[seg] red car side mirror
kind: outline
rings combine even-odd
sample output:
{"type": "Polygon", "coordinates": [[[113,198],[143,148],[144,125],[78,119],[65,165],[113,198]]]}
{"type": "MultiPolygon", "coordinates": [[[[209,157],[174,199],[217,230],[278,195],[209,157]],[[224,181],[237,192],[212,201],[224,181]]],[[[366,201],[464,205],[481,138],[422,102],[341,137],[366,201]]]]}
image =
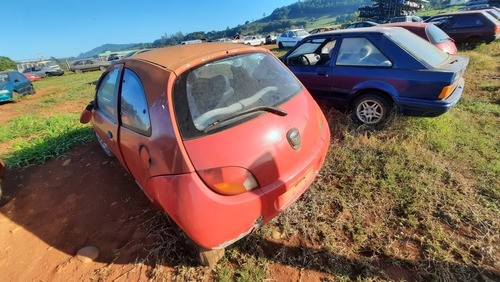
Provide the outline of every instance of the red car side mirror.
{"type": "Polygon", "coordinates": [[[80,118],[80,123],[85,124],[89,123],[92,117],[92,112],[86,109],[82,111],[80,118]]]}
{"type": "Polygon", "coordinates": [[[94,108],[94,101],[91,101],[82,112],[80,118],[80,123],[85,124],[87,124],[92,118],[92,111],[94,108]]]}

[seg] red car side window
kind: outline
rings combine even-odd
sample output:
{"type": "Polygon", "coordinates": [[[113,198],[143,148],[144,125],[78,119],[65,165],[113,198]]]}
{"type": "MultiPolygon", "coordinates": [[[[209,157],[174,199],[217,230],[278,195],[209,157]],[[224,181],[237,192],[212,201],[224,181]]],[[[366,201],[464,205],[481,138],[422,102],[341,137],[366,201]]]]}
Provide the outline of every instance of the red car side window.
{"type": "Polygon", "coordinates": [[[121,68],[114,68],[113,70],[106,74],[104,78],[101,81],[98,88],[96,96],[97,104],[97,109],[102,111],[109,119],[116,123],[116,99],[119,83],[121,68]]]}
{"type": "Polygon", "coordinates": [[[123,126],[138,133],[149,136],[151,135],[151,126],[148,105],[146,100],[144,88],[139,77],[132,71],[128,69],[125,69],[122,86],[121,97],[120,119],[123,126]]]}

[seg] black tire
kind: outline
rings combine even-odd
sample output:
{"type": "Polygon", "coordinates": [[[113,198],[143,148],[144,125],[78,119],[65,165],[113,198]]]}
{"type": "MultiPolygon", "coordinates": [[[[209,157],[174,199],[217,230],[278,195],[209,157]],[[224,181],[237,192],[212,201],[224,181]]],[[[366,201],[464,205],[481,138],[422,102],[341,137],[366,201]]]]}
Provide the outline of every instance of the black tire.
{"type": "Polygon", "coordinates": [[[482,43],[482,39],[480,37],[474,36],[466,39],[465,49],[467,50],[471,50],[475,49],[478,45],[482,43]]]}
{"type": "Polygon", "coordinates": [[[352,115],[357,122],[365,125],[372,126],[378,126],[386,124],[390,119],[393,114],[393,108],[391,104],[387,99],[382,96],[378,94],[364,94],[355,100],[351,107],[352,115]]]}
{"type": "Polygon", "coordinates": [[[20,98],[21,96],[17,91],[13,91],[12,96],[12,100],[16,100],[20,98]]]}
{"type": "Polygon", "coordinates": [[[33,85],[29,86],[32,88],[28,91],[28,94],[35,94],[36,93],[35,89],[33,85]]]}
{"type": "Polygon", "coordinates": [[[76,69],[75,72],[77,74],[81,74],[82,72],[82,70],[78,69],[76,69]]]}
{"type": "Polygon", "coordinates": [[[279,42],[278,44],[278,48],[281,49],[285,48],[284,47],[282,43],[283,42],[279,42]]]}

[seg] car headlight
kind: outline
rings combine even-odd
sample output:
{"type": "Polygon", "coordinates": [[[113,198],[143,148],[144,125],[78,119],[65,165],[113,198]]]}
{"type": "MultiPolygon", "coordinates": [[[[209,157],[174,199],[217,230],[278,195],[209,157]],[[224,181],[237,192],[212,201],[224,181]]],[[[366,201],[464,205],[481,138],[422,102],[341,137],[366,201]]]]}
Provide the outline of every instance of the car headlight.
{"type": "Polygon", "coordinates": [[[2,89],[4,90],[0,90],[0,94],[5,94],[10,93],[10,91],[6,89],[2,89]]]}

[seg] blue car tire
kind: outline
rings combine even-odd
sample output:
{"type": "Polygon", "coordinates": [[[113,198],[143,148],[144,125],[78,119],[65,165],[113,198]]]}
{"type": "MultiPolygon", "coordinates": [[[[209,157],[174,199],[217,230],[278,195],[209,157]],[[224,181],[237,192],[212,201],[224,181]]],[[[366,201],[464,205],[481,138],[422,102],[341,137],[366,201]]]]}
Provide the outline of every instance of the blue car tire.
{"type": "Polygon", "coordinates": [[[386,124],[389,120],[393,113],[393,108],[391,104],[387,99],[382,96],[378,94],[364,94],[355,100],[352,107],[352,112],[353,116],[357,122],[365,125],[374,126],[378,126],[386,124]]]}

